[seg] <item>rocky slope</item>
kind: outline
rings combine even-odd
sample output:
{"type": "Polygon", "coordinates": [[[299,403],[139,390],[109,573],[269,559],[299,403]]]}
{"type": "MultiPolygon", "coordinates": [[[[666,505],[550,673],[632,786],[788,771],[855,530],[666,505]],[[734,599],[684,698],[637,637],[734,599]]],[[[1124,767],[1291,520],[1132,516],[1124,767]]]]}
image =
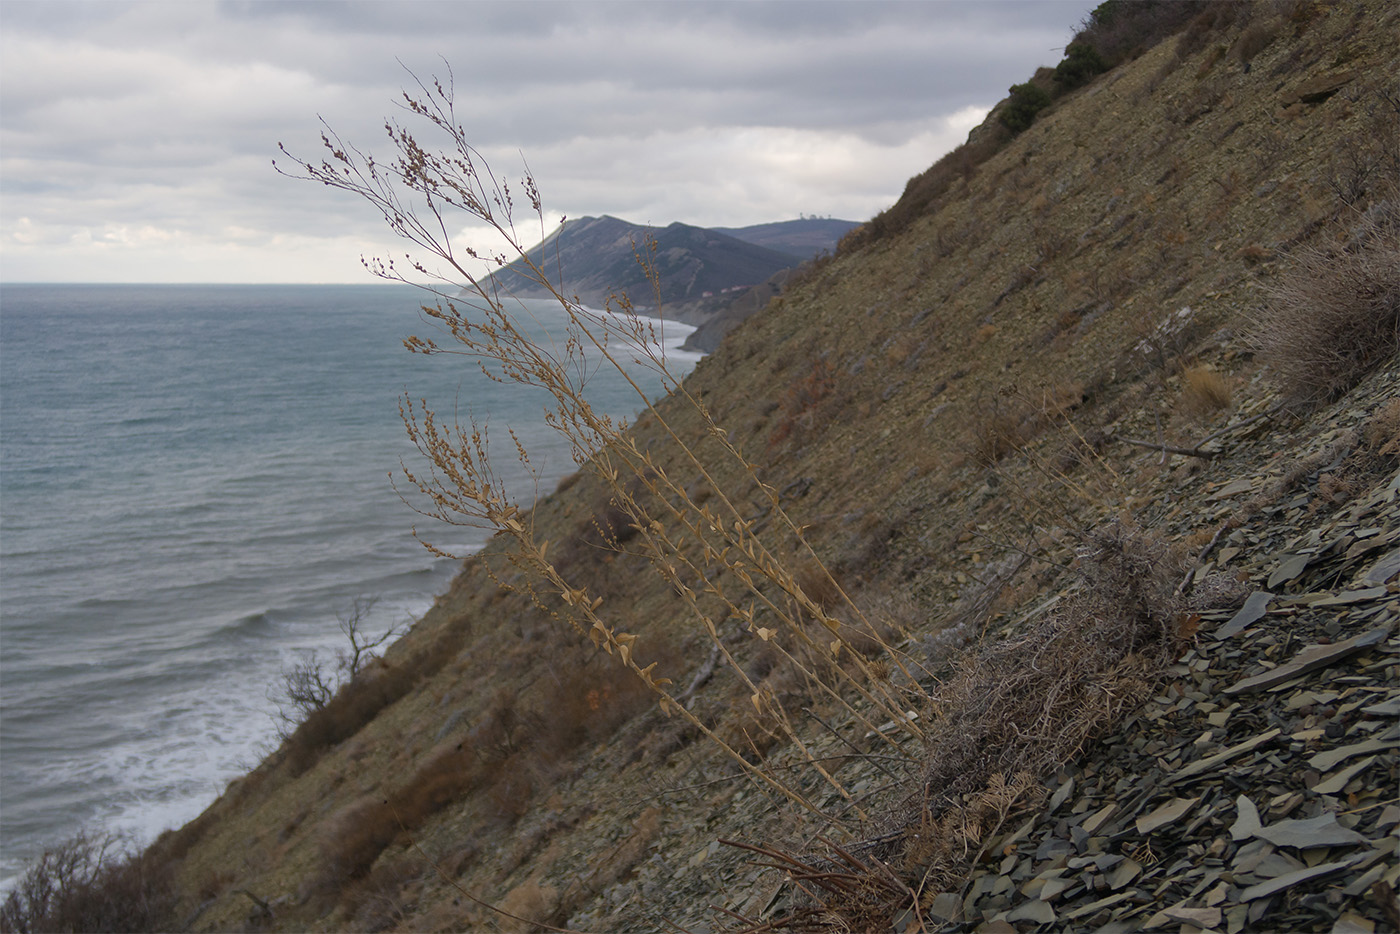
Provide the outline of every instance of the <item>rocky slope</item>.
{"type": "MultiPolygon", "coordinates": [[[[178,872],[182,918],[195,930],[530,930],[531,922],[586,931],[742,928],[948,930],[1387,930],[1396,928],[1397,741],[1400,376],[1392,347],[1337,399],[1300,405],[1254,350],[1262,313],[1308,285],[1296,273],[1308,249],[1379,258],[1394,290],[1400,12],[1385,2],[1229,7],[1061,98],[991,156],[971,164],[908,219],[819,264],[702,361],[685,386],[754,460],[834,575],[912,673],[870,673],[908,698],[914,726],[878,722],[860,697],[834,694],[795,673],[757,628],[724,619],[718,642],[744,672],[713,665],[718,651],[627,532],[602,483],[583,470],[529,516],[557,563],[599,596],[705,727],[814,808],[806,812],[745,770],[562,623],[560,603],[531,599],[502,539],[468,563],[448,594],[390,651],[384,665],[188,825],[152,849],[178,872]],[[1166,629],[1087,675],[1077,714],[1040,733],[1037,720],[978,721],[976,704],[1070,659],[1053,649],[1082,630],[1107,644],[1142,621],[1114,616],[1094,582],[1112,541],[1139,571],[1122,581],[1143,600],[1132,612],[1166,629]],[[744,676],[790,712],[809,759],[764,714],[744,676]],[[958,751],[946,724],[977,726],[977,749],[958,751]]],[[[676,396],[658,407],[813,593],[828,585],[780,528],[761,490],[717,457],[708,425],[676,396]]],[[[651,414],[631,429],[662,469],[683,463],[651,414]]],[[[1053,710],[1055,698],[1027,693],[1031,708],[1053,710]]]]}

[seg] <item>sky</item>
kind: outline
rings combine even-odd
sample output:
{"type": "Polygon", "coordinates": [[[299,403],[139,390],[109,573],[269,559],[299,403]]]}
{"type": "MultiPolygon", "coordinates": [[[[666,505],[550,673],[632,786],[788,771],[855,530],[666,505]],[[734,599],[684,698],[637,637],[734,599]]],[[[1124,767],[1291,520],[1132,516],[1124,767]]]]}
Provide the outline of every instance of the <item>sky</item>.
{"type": "MultiPolygon", "coordinates": [[[[736,227],[813,215],[863,221],[896,201],[906,181],[959,143],[1012,84],[1055,62],[1094,0],[942,2],[542,2],[295,2],[235,0],[144,3],[0,0],[0,282],[103,282],[367,283],[360,257],[403,252],[375,210],[352,195],[277,174],[278,144],[297,157],[320,160],[321,123],[381,161],[392,155],[385,119],[421,130],[398,103],[415,78],[451,77],[458,118],[471,143],[501,177],[518,179],[526,162],[542,193],[545,218],[520,218],[526,248],[565,217],[611,214],[635,223],[736,227]]],[[[464,216],[448,218],[453,242],[490,252],[501,247],[482,225],[464,216]]]]}

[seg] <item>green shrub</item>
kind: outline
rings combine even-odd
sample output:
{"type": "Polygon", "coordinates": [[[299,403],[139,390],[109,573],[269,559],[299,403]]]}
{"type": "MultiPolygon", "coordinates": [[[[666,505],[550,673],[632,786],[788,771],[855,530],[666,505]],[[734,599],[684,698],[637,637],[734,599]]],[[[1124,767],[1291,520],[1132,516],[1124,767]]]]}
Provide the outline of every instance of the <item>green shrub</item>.
{"type": "Polygon", "coordinates": [[[1066,48],[1066,56],[1055,69],[1054,78],[1057,84],[1066,89],[1078,87],[1086,83],[1097,75],[1108,70],[1109,65],[1093,46],[1085,42],[1073,42],[1066,48]]]}
{"type": "Polygon", "coordinates": [[[1014,133],[1020,133],[1030,126],[1039,112],[1051,104],[1051,96],[1047,91],[1030,82],[1014,85],[1010,89],[1010,95],[1002,112],[999,117],[1001,123],[1014,133]]]}
{"type": "Polygon", "coordinates": [[[1071,45],[1084,44],[1093,48],[1110,67],[1137,57],[1167,37],[1181,30],[1213,4],[1213,0],[1107,0],[1093,10],[1083,23],[1071,45]]]}

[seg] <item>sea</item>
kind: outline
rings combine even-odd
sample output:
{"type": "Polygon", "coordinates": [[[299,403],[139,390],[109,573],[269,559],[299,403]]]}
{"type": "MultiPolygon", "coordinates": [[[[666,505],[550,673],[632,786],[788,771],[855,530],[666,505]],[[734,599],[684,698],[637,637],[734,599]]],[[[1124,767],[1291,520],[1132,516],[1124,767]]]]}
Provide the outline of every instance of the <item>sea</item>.
{"type": "MultiPolygon", "coordinates": [[[[415,620],[448,585],[458,562],[433,556],[413,534],[460,555],[479,549],[487,533],[424,518],[397,492],[390,476],[422,464],[400,418],[400,398],[426,399],[436,411],[487,424],[505,490],[525,505],[575,468],[569,444],[545,426],[540,392],[486,378],[473,360],[459,356],[410,354],[402,341],[434,332],[419,308],[427,295],[409,286],[75,285],[2,284],[0,288],[0,889],[11,887],[29,859],[80,830],[116,833],[137,846],[193,818],[278,743],[277,690],[283,672],[312,653],[331,658],[345,641],[338,625],[358,600],[375,602],[363,621],[372,633],[415,620]],[[507,427],[527,446],[535,477],[518,465],[507,427]]],[[[621,417],[637,412],[641,400],[614,371],[588,368],[587,397],[596,408],[621,417]]],[[[545,345],[564,346],[563,314],[555,304],[526,301],[517,312],[545,345]]],[[[657,340],[673,374],[684,375],[699,357],[678,349],[691,328],[667,322],[657,340]]],[[[636,370],[648,395],[664,392],[659,377],[636,370]]]]}

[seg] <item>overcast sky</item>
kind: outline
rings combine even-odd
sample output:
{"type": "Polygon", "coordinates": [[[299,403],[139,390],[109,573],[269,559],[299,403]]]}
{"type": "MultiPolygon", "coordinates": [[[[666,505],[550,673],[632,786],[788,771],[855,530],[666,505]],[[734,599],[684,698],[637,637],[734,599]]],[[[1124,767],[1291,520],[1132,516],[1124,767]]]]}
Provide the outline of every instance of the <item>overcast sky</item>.
{"type": "MultiPolygon", "coordinates": [[[[281,177],[270,166],[280,141],[294,154],[319,159],[319,117],[362,149],[388,155],[383,118],[401,114],[394,102],[411,77],[454,72],[459,117],[494,168],[513,179],[527,158],[542,191],[549,220],[607,213],[636,223],[738,226],[815,215],[864,221],[895,201],[907,179],[964,139],[990,106],[1041,64],[1052,64],[1096,0],[1014,2],[737,2],[709,3],[263,2],[79,3],[0,0],[0,277],[4,281],[179,282],[366,282],[358,257],[391,249],[395,242],[375,213],[349,195],[281,177]]],[[[464,218],[455,234],[466,243],[490,244],[464,218]]]]}

